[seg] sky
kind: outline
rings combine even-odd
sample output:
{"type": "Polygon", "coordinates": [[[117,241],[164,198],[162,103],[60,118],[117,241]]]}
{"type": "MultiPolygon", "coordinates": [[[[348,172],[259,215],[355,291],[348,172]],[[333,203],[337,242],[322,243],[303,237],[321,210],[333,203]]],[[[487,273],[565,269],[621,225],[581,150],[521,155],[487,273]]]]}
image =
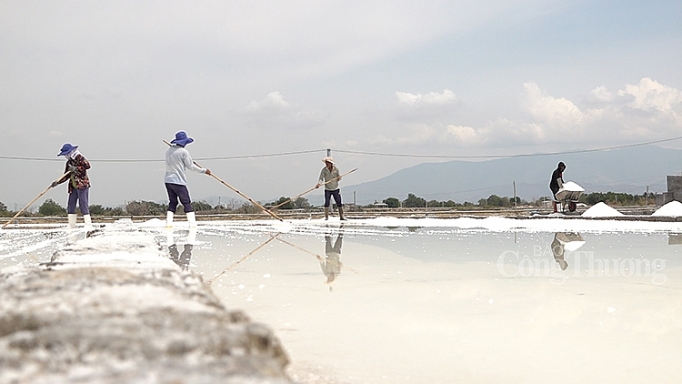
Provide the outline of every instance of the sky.
{"type": "MultiPolygon", "coordinates": [[[[187,147],[194,159],[232,187],[255,200],[266,201],[299,194],[315,184],[329,148],[341,172],[359,168],[341,182],[342,196],[346,186],[383,178],[403,168],[422,163],[599,148],[663,141],[660,145],[682,150],[682,27],[682,3],[674,1],[587,0],[431,1],[109,1],[0,1],[0,179],[0,201],[10,209],[21,209],[64,172],[64,160],[56,156],[63,143],[73,143],[92,164],[90,203],[115,207],[134,200],[164,201],[164,145],[181,129],[196,141],[187,147]]],[[[189,174],[189,190],[194,201],[220,196],[223,202],[244,200],[210,176],[189,174]]],[[[66,186],[51,189],[35,204],[50,198],[66,206],[66,186]]],[[[322,205],[317,191],[307,196],[314,205],[322,205]]]]}

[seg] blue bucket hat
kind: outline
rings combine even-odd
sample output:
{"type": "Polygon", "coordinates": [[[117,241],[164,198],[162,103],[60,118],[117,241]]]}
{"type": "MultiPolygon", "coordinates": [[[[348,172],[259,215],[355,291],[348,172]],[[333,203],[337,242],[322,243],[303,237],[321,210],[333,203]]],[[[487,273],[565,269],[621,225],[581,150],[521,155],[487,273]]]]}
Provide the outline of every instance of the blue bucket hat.
{"type": "Polygon", "coordinates": [[[178,131],[175,136],[175,139],[170,142],[173,144],[177,144],[183,147],[190,143],[194,141],[193,139],[188,137],[186,133],[183,131],[178,131]]]}
{"type": "Polygon", "coordinates": [[[72,151],[77,148],[78,148],[78,146],[74,146],[69,143],[65,143],[62,147],[59,154],[56,156],[63,156],[67,155],[72,151]]]}

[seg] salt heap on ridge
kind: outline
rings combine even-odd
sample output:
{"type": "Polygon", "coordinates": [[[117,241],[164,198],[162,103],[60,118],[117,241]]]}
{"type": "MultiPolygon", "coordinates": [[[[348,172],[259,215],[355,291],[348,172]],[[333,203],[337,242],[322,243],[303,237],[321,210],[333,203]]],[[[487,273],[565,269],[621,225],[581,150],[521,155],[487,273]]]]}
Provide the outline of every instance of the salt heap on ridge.
{"type": "Polygon", "coordinates": [[[673,217],[682,216],[682,203],[674,200],[666,204],[661,207],[652,214],[652,216],[662,216],[673,217]]]}
{"type": "Polygon", "coordinates": [[[607,217],[622,216],[623,214],[615,209],[609,206],[603,202],[599,202],[587,210],[581,215],[584,217],[594,217],[592,218],[601,217],[607,217]]]}

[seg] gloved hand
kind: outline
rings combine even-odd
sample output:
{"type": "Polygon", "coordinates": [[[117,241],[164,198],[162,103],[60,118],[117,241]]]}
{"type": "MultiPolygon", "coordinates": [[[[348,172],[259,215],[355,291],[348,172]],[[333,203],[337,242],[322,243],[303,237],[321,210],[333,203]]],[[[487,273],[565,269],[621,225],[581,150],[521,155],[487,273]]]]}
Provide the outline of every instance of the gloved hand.
{"type": "Polygon", "coordinates": [[[68,168],[69,171],[73,173],[77,171],[78,169],[78,167],[73,165],[69,165],[68,168]]]}
{"type": "Polygon", "coordinates": [[[51,183],[51,188],[54,188],[59,185],[58,181],[55,181],[51,183]]]}

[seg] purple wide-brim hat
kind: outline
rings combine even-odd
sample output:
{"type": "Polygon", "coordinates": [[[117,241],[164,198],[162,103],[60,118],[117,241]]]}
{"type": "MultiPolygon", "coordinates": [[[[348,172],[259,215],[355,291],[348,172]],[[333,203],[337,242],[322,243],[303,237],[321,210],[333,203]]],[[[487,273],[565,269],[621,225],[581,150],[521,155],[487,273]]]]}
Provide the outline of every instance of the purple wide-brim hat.
{"type": "Polygon", "coordinates": [[[188,144],[193,142],[194,141],[192,138],[188,137],[186,133],[183,131],[178,131],[175,136],[175,139],[171,141],[172,144],[176,144],[181,146],[183,147],[188,144]]]}
{"type": "Polygon", "coordinates": [[[65,143],[62,147],[59,154],[56,156],[63,156],[67,155],[72,151],[77,148],[78,148],[78,146],[74,146],[69,143],[65,143]]]}

